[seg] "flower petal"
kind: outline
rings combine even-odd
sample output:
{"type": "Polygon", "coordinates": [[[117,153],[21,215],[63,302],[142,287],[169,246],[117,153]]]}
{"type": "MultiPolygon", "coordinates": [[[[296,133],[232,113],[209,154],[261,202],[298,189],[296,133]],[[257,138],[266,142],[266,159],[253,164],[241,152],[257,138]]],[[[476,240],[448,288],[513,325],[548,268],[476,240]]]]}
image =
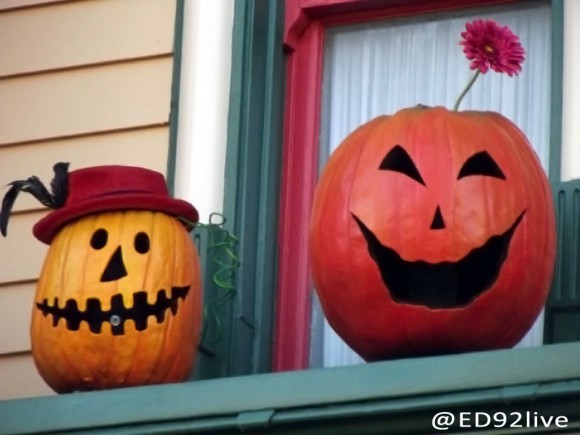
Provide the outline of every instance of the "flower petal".
{"type": "Polygon", "coordinates": [[[490,68],[496,72],[507,73],[509,76],[516,75],[521,71],[521,66],[525,59],[525,52],[517,36],[506,26],[501,26],[492,20],[487,20],[477,19],[470,23],[466,23],[466,30],[461,33],[462,40],[458,43],[463,46],[464,53],[470,62],[470,69],[479,69],[481,73],[486,73],[490,68]]]}

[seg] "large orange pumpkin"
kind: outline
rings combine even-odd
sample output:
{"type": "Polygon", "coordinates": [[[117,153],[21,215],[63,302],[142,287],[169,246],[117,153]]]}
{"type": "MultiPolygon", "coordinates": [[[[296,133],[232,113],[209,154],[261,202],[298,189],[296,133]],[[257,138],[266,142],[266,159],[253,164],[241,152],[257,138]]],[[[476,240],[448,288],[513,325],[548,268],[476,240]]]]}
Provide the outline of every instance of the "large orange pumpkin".
{"type": "Polygon", "coordinates": [[[32,316],[31,336],[33,357],[40,374],[55,391],[62,392],[181,381],[190,374],[195,356],[195,345],[199,335],[201,315],[200,273],[198,255],[184,226],[176,219],[161,212],[149,211],[112,211],[89,215],[64,226],[53,239],[47,254],[37,288],[32,316]]]}
{"type": "Polygon", "coordinates": [[[345,341],[366,360],[511,347],[525,335],[544,305],[552,277],[555,254],[555,221],[550,186],[538,159],[523,133],[510,121],[497,113],[469,111],[453,112],[441,107],[431,108],[420,106],[371,120],[349,135],[329,159],[316,189],[310,232],[310,246],[314,281],[325,314],[330,324],[345,341]]]}

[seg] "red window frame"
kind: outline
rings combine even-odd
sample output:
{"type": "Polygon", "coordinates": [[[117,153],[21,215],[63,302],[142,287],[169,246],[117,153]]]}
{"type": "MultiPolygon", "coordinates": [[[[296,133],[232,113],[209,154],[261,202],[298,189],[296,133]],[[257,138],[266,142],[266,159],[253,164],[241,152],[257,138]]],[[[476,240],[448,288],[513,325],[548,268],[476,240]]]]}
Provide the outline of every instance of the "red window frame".
{"type": "Polygon", "coordinates": [[[287,53],[286,76],[286,95],[280,216],[279,243],[279,268],[273,355],[273,371],[282,371],[308,368],[310,340],[311,296],[312,285],[310,273],[308,249],[308,227],[314,189],[317,181],[323,58],[325,31],[330,26],[347,24],[427,13],[511,3],[515,3],[522,0],[286,0],[284,45],[287,53]]]}

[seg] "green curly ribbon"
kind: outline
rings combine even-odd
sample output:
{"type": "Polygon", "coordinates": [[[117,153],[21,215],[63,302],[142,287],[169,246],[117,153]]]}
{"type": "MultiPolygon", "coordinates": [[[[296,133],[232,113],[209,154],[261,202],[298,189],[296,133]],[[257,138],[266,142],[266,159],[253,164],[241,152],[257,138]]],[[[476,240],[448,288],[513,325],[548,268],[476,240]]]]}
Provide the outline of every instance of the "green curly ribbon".
{"type": "Polygon", "coordinates": [[[231,282],[236,270],[242,263],[234,251],[240,240],[224,228],[227,219],[219,213],[212,213],[209,217],[209,223],[194,223],[184,220],[189,225],[208,230],[208,247],[207,251],[213,263],[217,265],[217,271],[212,275],[212,280],[218,291],[218,296],[206,303],[203,310],[203,326],[200,340],[197,350],[209,356],[214,356],[213,352],[206,347],[204,343],[217,343],[222,339],[223,329],[219,314],[221,309],[236,296],[237,292],[231,282]],[[216,332],[213,337],[208,335],[208,325],[212,320],[216,327],[216,332]]]}

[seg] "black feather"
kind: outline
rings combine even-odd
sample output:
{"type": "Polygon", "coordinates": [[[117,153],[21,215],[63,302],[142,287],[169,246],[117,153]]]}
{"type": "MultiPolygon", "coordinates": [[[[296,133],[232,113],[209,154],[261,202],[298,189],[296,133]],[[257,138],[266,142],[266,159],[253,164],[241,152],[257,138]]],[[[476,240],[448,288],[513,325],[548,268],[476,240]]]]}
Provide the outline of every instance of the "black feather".
{"type": "Polygon", "coordinates": [[[12,208],[17,196],[21,189],[17,184],[13,184],[4,197],[2,203],[2,207],[0,211],[0,231],[3,236],[6,236],[7,232],[8,219],[9,219],[12,208]]]}
{"type": "Polygon", "coordinates": [[[43,205],[50,208],[58,208],[63,206],[66,200],[68,193],[68,169],[69,163],[58,162],[53,168],[55,174],[51,184],[51,189],[52,193],[47,189],[38,177],[32,176],[25,180],[17,180],[9,183],[10,188],[2,200],[2,207],[0,211],[0,233],[6,237],[7,231],[8,221],[14,204],[17,197],[20,192],[25,192],[31,194],[43,205]]]}
{"type": "Polygon", "coordinates": [[[54,208],[59,208],[64,206],[66,199],[68,195],[68,171],[69,163],[60,162],[55,164],[53,168],[55,174],[53,179],[51,183],[51,187],[53,198],[53,204],[54,208]]]}
{"type": "Polygon", "coordinates": [[[37,176],[30,176],[26,181],[21,190],[34,196],[39,202],[47,207],[54,208],[54,202],[52,196],[48,190],[40,180],[37,176]]]}

